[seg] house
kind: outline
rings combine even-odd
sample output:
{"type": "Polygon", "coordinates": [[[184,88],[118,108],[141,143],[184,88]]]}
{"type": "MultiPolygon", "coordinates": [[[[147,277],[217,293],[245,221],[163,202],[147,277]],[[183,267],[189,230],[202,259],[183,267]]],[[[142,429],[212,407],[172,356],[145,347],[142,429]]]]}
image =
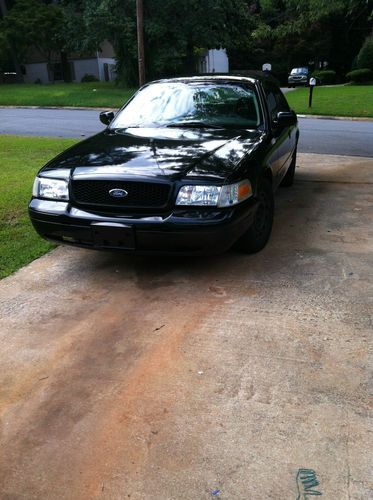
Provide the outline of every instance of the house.
{"type": "MultiPolygon", "coordinates": [[[[69,72],[73,82],[80,82],[85,75],[91,75],[101,81],[111,81],[116,79],[116,65],[114,49],[108,41],[104,41],[100,50],[95,53],[79,54],[69,54],[66,62],[69,66],[69,72]]],[[[23,78],[25,83],[31,83],[40,82],[44,84],[64,81],[64,67],[59,53],[48,65],[46,58],[34,50],[29,53],[26,61],[22,66],[23,78]]],[[[229,59],[225,48],[217,49],[206,50],[200,57],[198,63],[198,72],[203,74],[206,73],[229,73],[229,59]]]]}
{"type": "MultiPolygon", "coordinates": [[[[72,54],[68,57],[67,61],[70,67],[71,80],[79,83],[86,74],[92,75],[99,80],[104,81],[110,81],[115,79],[116,75],[115,69],[116,65],[114,50],[111,44],[106,40],[102,45],[101,50],[94,53],[89,53],[81,55],[76,54],[72,54]]],[[[60,58],[55,58],[49,65],[45,59],[41,54],[34,51],[30,53],[25,64],[24,63],[22,68],[24,81],[26,83],[33,83],[37,81],[44,83],[58,82],[64,80],[62,63],[60,58]]]]}
{"type": "Polygon", "coordinates": [[[229,61],[226,49],[222,48],[220,49],[216,49],[206,50],[204,54],[200,58],[198,65],[198,71],[201,73],[229,73],[229,61]]]}

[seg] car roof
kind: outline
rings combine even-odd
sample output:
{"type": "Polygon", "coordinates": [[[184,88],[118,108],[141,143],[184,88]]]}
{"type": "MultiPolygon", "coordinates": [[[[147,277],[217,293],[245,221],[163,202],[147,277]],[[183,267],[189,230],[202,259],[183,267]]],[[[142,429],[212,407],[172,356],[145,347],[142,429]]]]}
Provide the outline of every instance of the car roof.
{"type": "Polygon", "coordinates": [[[232,82],[248,82],[253,84],[259,81],[269,80],[274,77],[271,75],[263,72],[257,71],[253,71],[251,72],[247,72],[243,75],[233,75],[225,73],[221,74],[202,75],[186,77],[169,78],[165,79],[158,80],[148,83],[162,83],[181,82],[185,83],[218,81],[223,82],[231,81],[232,82]]]}

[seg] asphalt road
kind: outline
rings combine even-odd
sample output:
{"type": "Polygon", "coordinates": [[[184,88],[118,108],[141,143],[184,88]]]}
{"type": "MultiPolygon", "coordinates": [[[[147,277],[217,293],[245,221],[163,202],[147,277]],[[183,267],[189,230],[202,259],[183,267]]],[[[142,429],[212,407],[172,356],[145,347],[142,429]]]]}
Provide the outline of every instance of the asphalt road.
{"type": "Polygon", "coordinates": [[[310,486],[327,500],[373,499],[370,462],[372,453],[369,344],[372,331],[372,278],[373,274],[372,183],[373,159],[301,154],[294,187],[277,191],[274,231],[266,249],[252,256],[233,252],[214,258],[147,258],[61,247],[0,282],[0,498],[6,500],[212,500],[257,500],[311,498],[310,486]]]}
{"type": "MultiPolygon", "coordinates": [[[[0,108],[0,134],[10,134],[67,137],[81,138],[98,132],[104,128],[98,118],[99,111],[93,110],[80,110],[0,108]]],[[[299,121],[301,133],[299,152],[373,157],[373,122],[367,122],[361,121],[301,118],[299,121]]]]}

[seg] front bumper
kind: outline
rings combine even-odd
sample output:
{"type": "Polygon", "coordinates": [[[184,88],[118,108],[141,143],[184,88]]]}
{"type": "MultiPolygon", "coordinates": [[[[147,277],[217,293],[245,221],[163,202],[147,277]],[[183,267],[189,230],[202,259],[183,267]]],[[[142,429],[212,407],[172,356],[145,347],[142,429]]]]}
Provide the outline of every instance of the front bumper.
{"type": "Polygon", "coordinates": [[[115,215],[110,216],[87,212],[72,206],[68,203],[43,200],[33,198],[29,206],[29,214],[35,230],[44,238],[59,243],[100,250],[118,250],[129,253],[137,253],[193,255],[218,254],[228,250],[248,228],[253,220],[257,204],[253,198],[239,205],[225,209],[195,209],[179,209],[167,214],[151,215],[147,214],[115,215]]]}
{"type": "Polygon", "coordinates": [[[289,78],[288,81],[288,85],[291,86],[307,86],[308,84],[308,79],[295,79],[289,78]]]}

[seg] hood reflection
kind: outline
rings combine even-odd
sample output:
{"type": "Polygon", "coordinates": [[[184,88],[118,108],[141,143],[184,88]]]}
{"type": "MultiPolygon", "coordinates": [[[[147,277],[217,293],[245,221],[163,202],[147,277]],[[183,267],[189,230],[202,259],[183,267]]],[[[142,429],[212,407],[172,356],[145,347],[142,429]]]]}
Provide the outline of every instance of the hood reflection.
{"type": "Polygon", "coordinates": [[[202,176],[223,179],[227,178],[246,155],[256,148],[261,141],[262,131],[202,129],[133,128],[124,130],[107,130],[72,147],[47,164],[45,170],[60,168],[72,168],[75,176],[97,174],[110,175],[154,177],[175,179],[185,177],[202,176]]]}

